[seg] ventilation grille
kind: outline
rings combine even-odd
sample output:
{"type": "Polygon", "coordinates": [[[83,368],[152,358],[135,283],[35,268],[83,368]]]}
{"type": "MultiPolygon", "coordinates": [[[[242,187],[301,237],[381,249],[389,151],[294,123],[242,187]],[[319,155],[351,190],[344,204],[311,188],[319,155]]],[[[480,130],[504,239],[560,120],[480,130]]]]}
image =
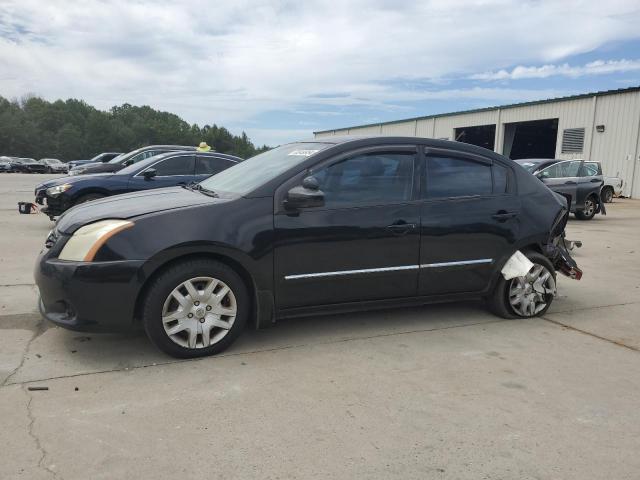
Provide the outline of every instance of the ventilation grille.
{"type": "Polygon", "coordinates": [[[561,152],[564,153],[582,153],[584,144],[585,128],[572,128],[570,129],[564,129],[563,134],[561,152]]]}

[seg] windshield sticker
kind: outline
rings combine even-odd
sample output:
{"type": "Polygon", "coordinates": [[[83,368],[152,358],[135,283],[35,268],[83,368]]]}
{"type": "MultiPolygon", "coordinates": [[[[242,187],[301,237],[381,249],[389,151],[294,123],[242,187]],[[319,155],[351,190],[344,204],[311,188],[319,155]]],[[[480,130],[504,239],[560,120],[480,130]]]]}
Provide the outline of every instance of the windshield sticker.
{"type": "Polygon", "coordinates": [[[294,150],[287,155],[292,156],[306,156],[304,157],[310,156],[318,152],[320,150],[294,150]]]}

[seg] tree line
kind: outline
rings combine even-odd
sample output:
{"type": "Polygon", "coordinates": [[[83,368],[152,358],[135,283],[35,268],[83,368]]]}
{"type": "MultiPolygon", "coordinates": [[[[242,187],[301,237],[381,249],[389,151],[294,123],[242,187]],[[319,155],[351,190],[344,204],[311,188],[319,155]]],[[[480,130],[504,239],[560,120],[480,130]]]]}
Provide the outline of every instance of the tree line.
{"type": "Polygon", "coordinates": [[[156,110],[148,106],[134,106],[126,103],[106,111],[99,110],[81,100],[73,99],[50,102],[36,96],[29,96],[21,99],[9,100],[0,95],[0,155],[36,158],[58,158],[62,160],[88,159],[101,152],[111,151],[126,152],[143,146],[157,144],[196,145],[203,141],[219,152],[247,158],[270,148],[266,146],[256,147],[244,132],[240,135],[234,135],[224,127],[190,124],[174,114],[156,110]]]}

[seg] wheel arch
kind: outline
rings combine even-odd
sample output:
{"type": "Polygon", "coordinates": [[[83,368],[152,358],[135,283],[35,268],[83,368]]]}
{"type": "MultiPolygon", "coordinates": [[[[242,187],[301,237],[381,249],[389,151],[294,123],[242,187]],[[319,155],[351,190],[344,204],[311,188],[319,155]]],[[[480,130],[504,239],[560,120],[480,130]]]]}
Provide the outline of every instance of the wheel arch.
{"type": "Polygon", "coordinates": [[[241,278],[246,287],[252,301],[251,314],[256,328],[264,327],[273,322],[273,296],[271,292],[259,290],[249,269],[244,263],[231,255],[216,251],[204,249],[195,251],[186,252],[161,259],[152,259],[143,266],[143,283],[137,294],[134,306],[134,322],[138,323],[142,315],[142,307],[144,299],[153,281],[167,269],[174,265],[185,261],[197,259],[209,259],[217,261],[226,265],[233,269],[241,278]]]}

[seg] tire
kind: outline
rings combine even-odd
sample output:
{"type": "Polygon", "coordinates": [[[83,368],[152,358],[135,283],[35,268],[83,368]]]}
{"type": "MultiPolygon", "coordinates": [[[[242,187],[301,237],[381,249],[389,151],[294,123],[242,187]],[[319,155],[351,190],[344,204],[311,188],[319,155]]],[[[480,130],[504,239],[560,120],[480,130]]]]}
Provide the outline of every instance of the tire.
{"type": "Polygon", "coordinates": [[[145,331],[152,342],[161,350],[169,355],[179,358],[194,358],[220,353],[230,346],[244,329],[251,310],[251,302],[246,286],[241,278],[232,268],[218,261],[207,259],[194,259],[181,262],[169,267],[153,280],[146,293],[142,305],[142,320],[145,331]],[[186,283],[191,283],[193,295],[187,290],[186,283]],[[213,288],[213,295],[207,296],[207,288],[213,288]],[[182,295],[182,304],[178,302],[176,295],[182,295]],[[233,312],[235,309],[235,315],[228,315],[221,312],[233,312]],[[230,289],[225,293],[224,288],[230,289]]]}
{"type": "Polygon", "coordinates": [[[487,307],[491,312],[500,317],[508,319],[521,318],[531,318],[544,315],[549,308],[555,295],[556,272],[548,258],[537,252],[530,251],[524,253],[534,265],[526,277],[519,277],[509,280],[505,280],[502,274],[498,272],[499,278],[493,291],[487,299],[487,307]],[[532,274],[536,273],[540,266],[544,269],[538,278],[542,278],[547,271],[550,275],[548,283],[537,284],[538,291],[531,285],[532,274]],[[541,301],[532,309],[526,309],[524,299],[537,293],[541,301]],[[518,288],[523,283],[531,286],[526,288],[522,296],[512,295],[518,288]],[[518,297],[523,299],[522,303],[511,304],[512,297],[515,301],[518,297]],[[542,293],[542,289],[551,291],[551,293],[542,293]]]}
{"type": "Polygon", "coordinates": [[[613,200],[614,195],[614,191],[612,187],[608,186],[605,186],[601,191],[601,200],[605,203],[611,203],[613,200]]]}
{"type": "Polygon", "coordinates": [[[89,201],[100,199],[105,197],[105,195],[98,193],[91,193],[80,196],[73,204],[73,206],[88,202],[89,201]]]}
{"type": "Polygon", "coordinates": [[[585,205],[583,210],[576,210],[575,215],[577,219],[582,220],[591,220],[595,216],[597,205],[598,199],[593,195],[591,195],[585,199],[585,205]]]}

